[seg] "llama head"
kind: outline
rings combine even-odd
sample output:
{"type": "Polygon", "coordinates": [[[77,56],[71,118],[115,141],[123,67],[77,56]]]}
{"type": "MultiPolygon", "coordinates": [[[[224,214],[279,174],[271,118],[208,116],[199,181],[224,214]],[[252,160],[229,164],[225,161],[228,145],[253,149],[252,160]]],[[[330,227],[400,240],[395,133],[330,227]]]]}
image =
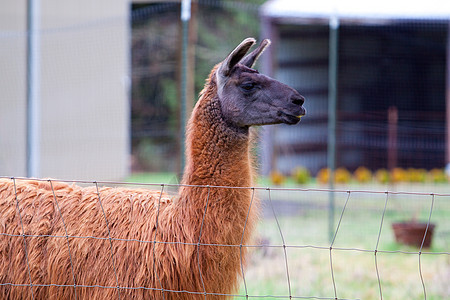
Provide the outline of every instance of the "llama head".
{"type": "Polygon", "coordinates": [[[270,46],[270,40],[264,39],[258,47],[247,55],[247,53],[256,41],[252,38],[247,38],[238,45],[222,62],[216,70],[217,92],[221,105],[223,115],[227,122],[239,127],[246,127],[254,125],[264,125],[284,123],[289,124],[297,124],[306,111],[303,106],[304,98],[294,89],[280,82],[262,74],[252,68],[255,62],[267,46],[270,46]]]}

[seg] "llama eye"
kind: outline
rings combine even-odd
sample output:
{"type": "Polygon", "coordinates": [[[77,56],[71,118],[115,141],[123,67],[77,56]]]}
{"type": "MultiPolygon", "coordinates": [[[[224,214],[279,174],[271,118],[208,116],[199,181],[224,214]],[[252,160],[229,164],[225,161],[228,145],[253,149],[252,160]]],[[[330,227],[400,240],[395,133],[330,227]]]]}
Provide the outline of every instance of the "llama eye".
{"type": "Polygon", "coordinates": [[[241,84],[241,88],[245,90],[246,91],[250,91],[254,89],[256,85],[254,82],[246,82],[241,84]]]}

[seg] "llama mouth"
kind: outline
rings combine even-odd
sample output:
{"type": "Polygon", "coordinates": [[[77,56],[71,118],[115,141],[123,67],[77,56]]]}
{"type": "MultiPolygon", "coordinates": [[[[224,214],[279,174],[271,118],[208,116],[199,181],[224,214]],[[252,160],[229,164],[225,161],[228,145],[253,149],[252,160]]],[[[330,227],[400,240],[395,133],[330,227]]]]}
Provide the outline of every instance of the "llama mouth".
{"type": "Polygon", "coordinates": [[[287,124],[292,125],[296,124],[299,122],[300,122],[302,116],[303,118],[304,114],[296,115],[285,113],[283,112],[281,116],[282,117],[282,121],[287,124]]]}
{"type": "Polygon", "coordinates": [[[304,110],[303,106],[300,112],[301,113],[295,114],[283,112],[279,112],[283,122],[287,124],[292,125],[297,124],[306,113],[305,108],[304,110]]]}

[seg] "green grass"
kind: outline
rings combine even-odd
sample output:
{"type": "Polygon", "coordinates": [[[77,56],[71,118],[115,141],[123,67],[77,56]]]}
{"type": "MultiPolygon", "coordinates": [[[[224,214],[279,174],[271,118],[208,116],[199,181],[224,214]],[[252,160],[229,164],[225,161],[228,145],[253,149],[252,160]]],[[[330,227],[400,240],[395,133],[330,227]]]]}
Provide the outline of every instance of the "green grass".
{"type": "MultiPolygon", "coordinates": [[[[284,216],[280,214],[277,221],[268,215],[259,222],[257,238],[277,247],[257,248],[253,251],[251,260],[246,269],[245,275],[248,295],[260,296],[273,295],[267,299],[282,299],[292,297],[321,297],[334,299],[335,295],[331,273],[328,228],[328,192],[314,191],[271,191],[271,198],[276,209],[279,200],[298,202],[300,209],[296,215],[284,216]],[[290,295],[283,246],[283,238],[286,245],[290,284],[290,295]]],[[[331,254],[337,297],[347,299],[381,299],[375,262],[375,254],[385,202],[385,194],[376,194],[352,192],[344,212],[331,254]]],[[[391,228],[391,223],[409,218],[413,215],[417,215],[419,220],[424,221],[428,219],[431,201],[431,195],[393,195],[388,201],[378,246],[377,261],[383,299],[425,299],[419,271],[419,256],[417,248],[405,246],[396,243],[391,228]]],[[[432,248],[423,250],[420,259],[428,299],[450,299],[449,283],[450,259],[449,254],[432,254],[440,252],[450,252],[450,202],[448,197],[436,197],[431,221],[437,225],[432,248]]],[[[336,193],[336,211],[334,217],[334,228],[336,228],[348,194],[344,193],[336,193]]],[[[267,206],[267,192],[262,191],[259,196],[267,206]]],[[[246,294],[243,287],[239,293],[246,294]]]]}
{"type": "Polygon", "coordinates": [[[159,173],[135,173],[131,175],[125,180],[126,182],[135,183],[156,183],[173,184],[177,184],[179,180],[178,179],[177,175],[175,173],[167,172],[163,172],[159,173]]]}

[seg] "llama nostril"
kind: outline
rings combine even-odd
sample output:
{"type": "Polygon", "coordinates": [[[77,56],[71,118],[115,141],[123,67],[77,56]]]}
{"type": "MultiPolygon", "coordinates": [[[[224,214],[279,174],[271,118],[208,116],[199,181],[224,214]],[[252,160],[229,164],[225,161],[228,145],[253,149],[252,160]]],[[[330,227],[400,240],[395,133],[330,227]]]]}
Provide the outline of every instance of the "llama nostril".
{"type": "Polygon", "coordinates": [[[299,95],[293,95],[291,98],[292,103],[296,105],[301,105],[299,106],[303,105],[305,100],[303,96],[299,95]]]}

